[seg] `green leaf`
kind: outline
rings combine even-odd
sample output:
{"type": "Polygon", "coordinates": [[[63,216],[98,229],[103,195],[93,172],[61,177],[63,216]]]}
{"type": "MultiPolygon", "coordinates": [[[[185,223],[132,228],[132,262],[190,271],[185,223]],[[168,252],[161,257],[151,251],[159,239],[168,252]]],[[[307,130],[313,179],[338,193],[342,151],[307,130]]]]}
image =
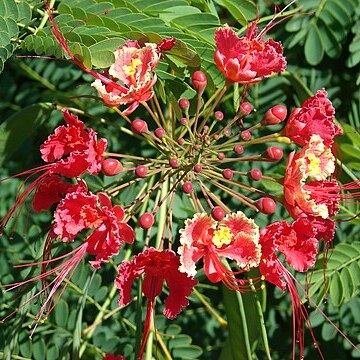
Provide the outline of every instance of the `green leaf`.
{"type": "Polygon", "coordinates": [[[247,25],[250,21],[255,19],[257,14],[257,8],[256,4],[252,1],[248,0],[215,0],[217,4],[221,5],[227,10],[228,10],[235,20],[239,22],[243,26],[247,25]]]}
{"type": "Polygon", "coordinates": [[[253,350],[258,339],[259,331],[259,326],[255,326],[255,324],[260,324],[255,305],[255,295],[253,292],[243,293],[236,291],[232,291],[223,286],[224,302],[228,322],[229,334],[229,339],[228,343],[231,350],[227,349],[222,353],[220,359],[225,360],[230,352],[231,352],[232,359],[240,360],[251,359],[252,357],[253,350]]]}
{"type": "Polygon", "coordinates": [[[25,140],[34,134],[37,128],[43,124],[48,118],[53,108],[51,103],[37,103],[39,104],[32,105],[19,111],[3,122],[0,126],[0,164],[17,150],[25,140]]]}
{"type": "Polygon", "coordinates": [[[320,32],[317,26],[313,24],[311,24],[309,29],[308,30],[307,36],[305,42],[305,46],[304,50],[306,59],[311,65],[316,65],[321,62],[322,59],[324,55],[324,47],[321,38],[320,32]]]}

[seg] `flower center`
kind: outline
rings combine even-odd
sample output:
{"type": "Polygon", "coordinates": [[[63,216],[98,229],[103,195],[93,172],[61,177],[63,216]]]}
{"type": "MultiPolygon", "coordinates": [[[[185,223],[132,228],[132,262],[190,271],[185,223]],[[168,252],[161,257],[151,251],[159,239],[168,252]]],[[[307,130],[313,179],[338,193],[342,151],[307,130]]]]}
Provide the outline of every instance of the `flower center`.
{"type": "Polygon", "coordinates": [[[142,64],[142,61],[140,59],[136,58],[131,60],[131,64],[129,65],[125,65],[123,66],[123,70],[126,76],[131,76],[135,75],[137,67],[142,64]]]}
{"type": "Polygon", "coordinates": [[[85,205],[81,208],[80,215],[83,219],[86,227],[89,228],[97,228],[103,221],[103,217],[99,214],[97,210],[88,205],[85,205]]]}
{"type": "Polygon", "coordinates": [[[231,243],[233,236],[229,228],[224,226],[225,227],[220,227],[219,229],[215,230],[214,235],[212,239],[213,244],[217,247],[220,248],[224,245],[228,245],[231,243]]]}
{"type": "Polygon", "coordinates": [[[321,174],[321,168],[320,163],[321,165],[321,159],[314,154],[313,153],[309,153],[307,157],[309,162],[308,167],[308,176],[316,178],[314,177],[316,177],[321,174]]]}

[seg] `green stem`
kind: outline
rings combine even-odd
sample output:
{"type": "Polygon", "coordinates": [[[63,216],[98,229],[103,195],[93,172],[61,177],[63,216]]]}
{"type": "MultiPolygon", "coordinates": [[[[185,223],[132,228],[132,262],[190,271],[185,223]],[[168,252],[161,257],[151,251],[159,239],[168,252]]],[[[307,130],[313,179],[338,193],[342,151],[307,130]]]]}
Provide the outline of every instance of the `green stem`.
{"type": "MultiPolygon", "coordinates": [[[[158,249],[161,243],[162,236],[164,228],[166,223],[167,211],[166,201],[160,206],[159,213],[159,217],[157,234],[155,248],[158,249]]],[[[169,179],[166,179],[162,185],[161,190],[161,199],[164,199],[168,193],[169,187],[169,179]]]]}
{"type": "MultiPolygon", "coordinates": [[[[271,355],[268,341],[267,334],[264,317],[263,314],[262,304],[260,302],[259,298],[258,298],[256,290],[253,284],[251,284],[251,289],[254,291],[255,305],[259,320],[261,334],[262,340],[264,347],[265,352],[268,360],[271,360],[271,355]]],[[[264,292],[265,288],[261,290],[264,292]]],[[[265,298],[265,294],[263,294],[264,296],[265,298]]]]}

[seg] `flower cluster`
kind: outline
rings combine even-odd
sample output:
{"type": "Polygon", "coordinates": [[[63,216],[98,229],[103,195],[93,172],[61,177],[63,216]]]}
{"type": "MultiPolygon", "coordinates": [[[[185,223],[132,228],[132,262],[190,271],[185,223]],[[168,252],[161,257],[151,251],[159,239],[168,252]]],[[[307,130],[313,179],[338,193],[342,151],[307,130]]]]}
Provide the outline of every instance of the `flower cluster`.
{"type": "MultiPolygon", "coordinates": [[[[42,261],[24,266],[42,265],[41,275],[6,287],[12,289],[36,280],[42,280],[42,288],[29,301],[43,293],[47,295],[34,322],[47,317],[53,306],[52,300],[61,284],[68,281],[81,260],[88,254],[92,256],[91,267],[98,268],[116,255],[125,244],[131,245],[136,237],[131,220],[145,231],[145,240],[136,238],[144,250],[118,265],[115,285],[119,292],[118,304],[122,307],[132,302],[131,288],[136,279],[143,276],[141,288],[148,304],[138,359],[142,360],[156,303],[166,282],[168,295],[164,302],[163,314],[170,319],[174,319],[189,302],[188,298],[196,285],[197,267],[202,266],[209,281],[215,283],[221,282],[229,289],[242,292],[259,290],[265,285],[255,286],[264,280],[290,293],[294,315],[294,341],[299,340],[301,358],[304,353],[303,326],[307,319],[307,313],[301,302],[290,267],[297,272],[305,272],[314,266],[322,240],[329,244],[334,237],[335,227],[334,217],[339,211],[341,201],[356,198],[359,181],[342,186],[336,178],[335,137],[343,132],[335,120],[335,112],[325,90],[321,89],[287,117],[287,107],[277,104],[266,111],[260,121],[254,125],[252,105],[246,101],[250,85],[285,70],[286,62],[281,44],[271,39],[264,41],[264,31],[258,31],[257,22],[250,24],[244,37],[239,37],[227,24],[215,31],[215,63],[226,79],[225,85],[206,101],[207,76],[201,69],[192,73],[191,84],[197,95],[193,102],[195,110],[190,111],[191,99],[179,98],[177,112],[164,113],[154,87],[157,81],[156,67],[162,58],[162,53],[171,49],[177,40],[165,39],[159,44],[147,43],[142,46],[136,41],[128,40],[114,52],[115,62],[101,74],[85,66],[71,51],[52,14],[49,10],[53,34],[72,62],[96,79],[92,84],[106,105],[114,108],[129,126],[128,133],[150,146],[146,154],[107,153],[107,139],[97,139],[97,133],[67,110],[62,110],[66,126],[59,126],[40,147],[41,157],[47,164],[16,175],[38,176],[23,192],[0,224],[4,226],[33,192],[32,208],[37,212],[53,209],[53,221],[45,242],[42,261]],[[223,97],[233,83],[244,84],[239,108],[231,118],[220,110],[223,97]],[[176,201],[186,196],[193,212],[177,235],[173,230],[176,201]],[[282,161],[288,143],[299,147],[288,154],[283,178],[279,179],[263,173],[262,164],[282,161]],[[101,172],[106,176],[114,176],[114,182],[103,192],[91,193],[82,175],[96,176],[101,172]],[[286,209],[291,220],[274,221],[261,229],[256,222],[256,213],[275,214],[278,205],[286,209]],[[83,242],[71,252],[52,258],[54,241],[66,243],[77,241],[81,236],[83,242]],[[116,196],[120,192],[135,185],[143,185],[131,203],[119,205],[116,196]],[[275,195],[256,185],[263,179],[281,185],[282,195],[275,195]],[[141,105],[147,112],[146,120],[128,117],[141,105]],[[281,132],[271,132],[272,126],[286,123],[281,132]],[[158,219],[156,240],[153,245],[152,227],[158,219]],[[259,136],[257,130],[261,129],[268,134],[259,136]],[[117,108],[129,105],[123,112],[117,108]],[[54,262],[61,262],[57,266],[49,267],[54,262]],[[46,282],[51,274],[55,278],[46,282]],[[249,275],[250,270],[258,276],[249,275]]],[[[104,359],[123,359],[121,355],[106,354],[104,359]]]]}

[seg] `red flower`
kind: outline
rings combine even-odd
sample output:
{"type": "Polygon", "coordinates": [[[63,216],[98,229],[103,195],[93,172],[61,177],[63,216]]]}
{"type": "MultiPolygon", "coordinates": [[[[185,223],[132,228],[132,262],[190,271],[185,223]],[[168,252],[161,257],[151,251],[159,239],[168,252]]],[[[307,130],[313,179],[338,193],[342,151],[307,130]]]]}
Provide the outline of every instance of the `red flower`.
{"type": "Polygon", "coordinates": [[[283,55],[283,50],[281,44],[271,39],[262,42],[262,36],[255,36],[254,25],[250,26],[248,31],[245,37],[238,37],[234,31],[227,25],[217,30],[215,34],[216,50],[214,56],[215,63],[219,69],[229,81],[245,84],[249,84],[260,81],[263,77],[267,77],[271,76],[273,72],[280,72],[285,70],[286,66],[286,61],[283,55]]]}
{"type": "Polygon", "coordinates": [[[312,227],[312,223],[306,218],[300,218],[289,224],[284,221],[277,222],[270,225],[260,231],[260,243],[262,247],[262,255],[259,269],[265,280],[277,286],[284,291],[287,287],[289,291],[291,299],[293,316],[293,345],[292,358],[295,359],[295,351],[296,343],[299,343],[300,353],[300,358],[304,358],[304,324],[308,322],[309,329],[315,344],[316,340],[311,328],[311,324],[308,320],[308,314],[306,308],[302,303],[296,287],[294,283],[294,279],[291,274],[280,261],[274,251],[279,251],[283,253],[287,262],[297,271],[306,271],[309,267],[314,265],[317,253],[317,247],[316,230],[312,227]]]}
{"type": "MultiPolygon", "coordinates": [[[[57,291],[65,280],[65,285],[58,296],[60,297],[79,263],[87,253],[97,256],[95,261],[89,261],[94,268],[99,268],[102,262],[107,262],[111,256],[116,255],[124,242],[132,243],[134,239],[134,231],[130,226],[122,222],[125,213],[119,205],[112,206],[110,199],[103,192],[96,195],[90,193],[80,192],[80,186],[77,192],[69,193],[60,202],[54,214],[55,222],[49,233],[44,246],[43,261],[17,266],[22,267],[41,265],[42,269],[41,274],[33,278],[17,283],[4,285],[10,290],[38,280],[42,281],[42,289],[25,302],[20,308],[45,292],[46,296],[34,321],[37,325],[43,317],[47,317],[59,300],[53,301],[57,291]],[[93,229],[93,233],[85,239],[84,243],[68,253],[51,259],[51,250],[53,243],[58,235],[63,242],[72,241],[78,233],[85,229],[93,229]],[[47,270],[47,266],[66,258],[67,260],[47,270]],[[55,275],[51,282],[46,283],[50,275],[55,275]]],[[[13,315],[16,311],[7,316],[4,320],[13,315]]]]}
{"type": "Polygon", "coordinates": [[[180,257],[181,265],[180,270],[186,273],[190,276],[194,276],[196,272],[195,266],[196,262],[203,258],[205,273],[211,282],[217,282],[222,281],[231,288],[235,286],[236,280],[233,273],[228,271],[221,262],[221,257],[223,257],[235,260],[241,271],[246,271],[259,265],[261,249],[259,242],[259,230],[254,221],[246,217],[241,211],[228,215],[218,223],[211,217],[205,214],[195,214],[194,218],[185,222],[185,229],[180,230],[180,241],[181,245],[178,250],[180,257]]]}
{"type": "Polygon", "coordinates": [[[103,154],[107,146],[107,142],[104,138],[97,142],[97,134],[92,128],[86,128],[83,122],[78,119],[78,117],[70,113],[67,109],[63,109],[64,119],[68,126],[61,126],[56,128],[54,134],[50,135],[46,141],[41,145],[40,150],[44,161],[52,163],[50,173],[56,173],[70,178],[78,176],[86,172],[95,175],[101,170],[101,164],[103,160],[103,154]]]}
{"type": "Polygon", "coordinates": [[[109,106],[116,106],[128,104],[132,104],[124,113],[129,114],[137,108],[140,102],[147,101],[153,97],[154,93],[151,89],[157,80],[156,74],[152,74],[160,58],[159,52],[157,50],[157,45],[150,43],[141,48],[137,42],[128,40],[125,45],[118,48],[115,52],[115,62],[108,71],[109,75],[115,80],[121,82],[126,90],[126,92],[120,91],[110,83],[106,84],[99,79],[95,80],[92,85],[97,89],[104,102],[109,106]]]}
{"type": "Polygon", "coordinates": [[[108,196],[103,193],[94,194],[78,193],[69,193],[59,204],[54,214],[55,222],[53,228],[54,233],[59,236],[62,241],[67,242],[73,241],[77,234],[84,229],[94,229],[93,233],[87,237],[85,241],[87,245],[86,250],[89,254],[96,255],[96,260],[90,262],[92,266],[96,268],[100,267],[101,262],[107,262],[109,258],[117,254],[120,248],[124,242],[131,243],[134,241],[134,230],[127,224],[122,222],[124,215],[124,211],[119,205],[113,206],[108,196]]]}
{"type": "Polygon", "coordinates": [[[284,129],[283,134],[288,137],[298,145],[303,146],[309,142],[312,135],[318,135],[322,138],[325,145],[329,147],[332,145],[334,137],[341,134],[342,132],[341,128],[335,124],[335,111],[330,100],[328,99],[326,89],[321,89],[314,96],[308,99],[302,104],[301,108],[297,108],[293,110],[288,120],[284,129]]]}
{"type": "Polygon", "coordinates": [[[169,288],[169,297],[164,301],[165,307],[163,312],[166,317],[171,319],[176,317],[183,307],[187,307],[188,303],[187,298],[190,294],[197,281],[183,273],[179,271],[180,262],[178,256],[171,250],[166,250],[160,251],[153,248],[149,248],[142,253],[134,257],[132,261],[127,261],[120,264],[118,268],[118,275],[115,281],[115,285],[119,290],[119,305],[123,306],[127,304],[131,301],[131,287],[135,278],[145,274],[144,280],[142,284],[142,291],[147,298],[151,303],[161,293],[164,280],[169,288]]]}
{"type": "Polygon", "coordinates": [[[318,216],[324,219],[336,214],[338,210],[339,196],[339,186],[336,180],[327,180],[328,177],[333,174],[335,167],[335,158],[330,149],[324,145],[322,138],[318,135],[312,135],[307,145],[298,154],[290,153],[283,183],[284,187],[284,204],[291,216],[295,218],[303,215],[308,216],[318,216]]]}
{"type": "Polygon", "coordinates": [[[58,203],[65,197],[67,193],[78,192],[87,192],[87,187],[85,182],[81,180],[78,180],[78,184],[73,184],[67,183],[62,180],[61,176],[53,174],[45,178],[36,189],[32,202],[32,207],[34,211],[38,212],[50,209],[51,205],[58,203]]]}
{"type": "MultiPolygon", "coordinates": [[[[48,138],[40,147],[43,160],[49,163],[40,167],[28,170],[14,176],[28,175],[27,179],[33,175],[42,173],[38,178],[33,181],[17,199],[14,205],[5,217],[1,220],[0,225],[5,225],[18,208],[26,199],[33,190],[38,188],[43,182],[49,180],[49,176],[55,174],[61,175],[70,178],[79,176],[87,172],[94,175],[100,171],[103,158],[103,154],[107,145],[106,139],[101,139],[97,142],[97,134],[92,128],[86,128],[83,122],[79,120],[77,116],[73,115],[67,110],[63,108],[64,119],[68,126],[60,126],[56,128],[54,134],[50,135],[48,138]]],[[[45,201],[44,197],[40,200],[40,193],[46,190],[47,185],[45,185],[38,191],[34,206],[39,208],[36,212],[51,206],[50,202],[57,202],[59,194],[65,190],[64,185],[60,185],[61,189],[52,193],[52,200],[48,198],[48,203],[39,204],[40,201],[45,201]]],[[[50,181],[52,184],[56,180],[60,184],[60,179],[54,177],[50,181]]],[[[56,190],[52,187],[49,191],[56,190]]],[[[49,182],[48,187],[52,186],[49,182]]]]}

